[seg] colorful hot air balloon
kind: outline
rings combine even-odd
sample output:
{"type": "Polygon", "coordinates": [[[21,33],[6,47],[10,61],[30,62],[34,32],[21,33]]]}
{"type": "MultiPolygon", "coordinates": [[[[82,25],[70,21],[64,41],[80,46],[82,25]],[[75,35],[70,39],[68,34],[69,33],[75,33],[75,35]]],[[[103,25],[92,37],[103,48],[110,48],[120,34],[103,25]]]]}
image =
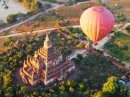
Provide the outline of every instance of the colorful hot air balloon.
{"type": "Polygon", "coordinates": [[[114,25],[114,17],[110,11],[102,7],[98,6],[94,7],[92,7],[84,11],[81,16],[80,21],[80,25],[85,34],[91,39],[94,43],[100,40],[106,36],[110,33],[114,25]]]}

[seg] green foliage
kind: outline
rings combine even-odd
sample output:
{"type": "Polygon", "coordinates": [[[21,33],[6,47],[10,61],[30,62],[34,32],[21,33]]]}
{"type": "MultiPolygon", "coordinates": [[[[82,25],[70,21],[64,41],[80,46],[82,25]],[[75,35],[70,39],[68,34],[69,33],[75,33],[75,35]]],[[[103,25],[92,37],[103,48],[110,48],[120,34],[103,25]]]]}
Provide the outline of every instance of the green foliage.
{"type": "MultiPolygon", "coordinates": [[[[112,64],[109,60],[104,60],[104,58],[100,57],[100,56],[93,53],[89,53],[87,56],[82,59],[83,58],[78,57],[73,59],[73,60],[75,63],[75,64],[79,66],[82,71],[82,73],[81,71],[78,75],[80,78],[78,80],[87,78],[87,82],[88,82],[90,86],[88,86],[92,88],[90,89],[100,89],[103,84],[107,79],[108,77],[113,75],[115,76],[119,76],[119,77],[123,74],[124,74],[125,71],[121,70],[117,67],[116,67],[113,65],[112,64]]],[[[118,79],[115,77],[111,77],[107,80],[109,80],[109,82],[117,82],[118,79]]]]}
{"type": "Polygon", "coordinates": [[[116,17],[115,21],[119,23],[120,22],[125,22],[127,20],[124,14],[120,12],[117,12],[117,14],[116,12],[114,16],[116,17]]]}
{"type": "MultiPolygon", "coordinates": [[[[41,45],[42,46],[44,38],[42,38],[37,41],[35,39],[29,42],[28,40],[24,40],[24,41],[19,49],[13,47],[14,44],[16,40],[14,39],[16,38],[7,38],[5,42],[3,43],[7,46],[11,46],[9,47],[11,48],[6,51],[1,53],[0,56],[0,69],[1,67],[0,72],[1,72],[0,77],[0,90],[1,90],[0,96],[2,97],[1,95],[6,95],[6,97],[11,97],[13,96],[18,97],[20,95],[21,95],[20,97],[21,97],[27,93],[27,88],[24,86],[14,86],[10,85],[12,84],[13,77],[13,73],[16,67],[20,67],[23,63],[24,60],[27,56],[27,54],[33,54],[33,50],[34,51],[39,48],[37,48],[35,48],[36,45],[32,45],[32,42],[36,42],[37,46],[38,47],[41,45]],[[14,92],[16,92],[16,95],[14,95],[14,92]]],[[[19,41],[22,42],[22,39],[19,41]]]]}
{"type": "Polygon", "coordinates": [[[26,14],[18,12],[16,15],[17,15],[17,18],[22,19],[26,18],[26,14]]]}
{"type": "MultiPolygon", "coordinates": [[[[118,84],[119,88],[119,91],[121,95],[123,95],[127,92],[127,88],[125,84],[121,83],[118,84]]],[[[128,97],[129,97],[129,96],[128,95],[128,97]]]]}
{"type": "Polygon", "coordinates": [[[130,32],[130,25],[126,27],[125,30],[128,30],[126,31],[130,32]]]}
{"type": "Polygon", "coordinates": [[[0,33],[0,36],[3,36],[8,35],[9,31],[10,30],[5,30],[7,31],[2,31],[4,32],[0,33]]]}
{"type": "Polygon", "coordinates": [[[104,52],[99,49],[95,50],[101,54],[104,54],[102,53],[104,52]]]}
{"type": "Polygon", "coordinates": [[[118,89],[118,84],[115,82],[108,82],[104,83],[102,91],[107,94],[111,95],[115,94],[117,89],[118,89]]]}
{"type": "Polygon", "coordinates": [[[111,40],[108,41],[105,45],[106,49],[108,49],[111,54],[115,56],[113,57],[119,58],[121,60],[129,60],[130,58],[130,48],[129,50],[130,46],[130,43],[129,45],[130,40],[130,36],[126,34],[122,33],[115,33],[115,36],[112,37],[111,40]]]}
{"type": "Polygon", "coordinates": [[[7,18],[7,22],[9,23],[13,23],[17,21],[17,15],[15,14],[10,14],[12,15],[8,15],[7,18]]]}
{"type": "Polygon", "coordinates": [[[130,90],[128,90],[127,95],[129,97],[130,97],[130,90]]]}
{"type": "Polygon", "coordinates": [[[71,87],[68,89],[70,90],[68,91],[73,93],[74,91],[75,90],[71,87]]]}
{"type": "Polygon", "coordinates": [[[86,35],[78,28],[68,27],[65,28],[63,28],[62,31],[67,34],[76,39],[80,38],[86,35]]]}
{"type": "Polygon", "coordinates": [[[43,16],[41,16],[40,19],[41,21],[45,21],[46,18],[43,16]]]}
{"type": "Polygon", "coordinates": [[[81,54],[77,54],[77,58],[81,60],[83,59],[83,55],[81,54]]]}
{"type": "Polygon", "coordinates": [[[34,13],[34,11],[29,11],[25,14],[28,16],[32,16],[34,13]]]}
{"type": "Polygon", "coordinates": [[[66,38],[61,34],[57,32],[53,33],[50,34],[50,38],[53,42],[53,45],[63,54],[67,55],[71,53],[73,48],[74,49],[75,49],[77,44],[79,43],[75,40],[70,39],[66,38]],[[55,35],[55,33],[56,33],[56,34],[55,35]]]}
{"type": "Polygon", "coordinates": [[[33,11],[38,12],[39,10],[40,8],[41,10],[42,4],[42,3],[37,0],[36,0],[31,3],[30,4],[30,8],[29,9],[33,11]]]}
{"type": "Polygon", "coordinates": [[[53,2],[53,3],[57,1],[58,0],[46,0],[44,1],[52,2],[53,2]]]}
{"type": "Polygon", "coordinates": [[[31,0],[23,0],[23,5],[27,7],[29,6],[29,4],[33,1],[31,0]]]}
{"type": "Polygon", "coordinates": [[[16,0],[19,2],[23,2],[23,0],[16,0]]]}
{"type": "Polygon", "coordinates": [[[3,85],[5,85],[5,86],[11,83],[12,79],[9,74],[8,75],[4,75],[3,78],[3,85]]]}
{"type": "Polygon", "coordinates": [[[1,18],[0,21],[0,25],[4,24],[4,22],[1,18]]]}
{"type": "Polygon", "coordinates": [[[103,92],[100,91],[96,93],[95,92],[94,97],[106,97],[103,92]]]}
{"type": "MultiPolygon", "coordinates": [[[[102,90],[96,93],[95,93],[94,97],[99,97],[97,96],[102,97],[116,97],[116,94],[123,95],[125,95],[127,92],[126,85],[123,84],[119,82],[118,83],[119,79],[117,77],[113,76],[112,76],[108,78],[107,82],[103,84],[102,90]],[[103,96],[100,96],[101,95],[103,96]]],[[[128,94],[129,96],[129,91],[128,94]]]]}
{"type": "Polygon", "coordinates": [[[8,9],[8,6],[6,5],[3,7],[6,9],[8,9]]]}
{"type": "Polygon", "coordinates": [[[29,15],[31,14],[32,16],[32,12],[38,12],[41,8],[42,10],[42,3],[37,0],[32,1],[34,0],[23,0],[23,5],[27,7],[29,7],[27,8],[31,10],[30,11],[26,13],[29,15]]]}
{"type": "Polygon", "coordinates": [[[108,78],[107,81],[110,82],[118,82],[119,79],[116,77],[114,76],[112,76],[108,78]]]}
{"type": "MultiPolygon", "coordinates": [[[[89,0],[68,0],[68,5],[70,5],[71,4],[72,6],[72,3],[82,2],[87,1],[89,0]]],[[[44,0],[50,2],[57,3],[57,2],[57,0],[44,0]]],[[[59,2],[58,3],[61,3],[65,1],[61,1],[59,2]]]]}
{"type": "Polygon", "coordinates": [[[85,43],[84,42],[80,42],[77,46],[77,48],[84,48],[85,47],[85,43]]]}
{"type": "MultiPolygon", "coordinates": [[[[51,87],[47,88],[41,87],[40,86],[36,88],[35,89],[32,93],[32,91],[29,92],[26,86],[20,85],[12,85],[13,75],[15,68],[20,67],[23,63],[24,59],[28,57],[26,56],[33,55],[34,51],[41,47],[43,44],[44,37],[39,38],[36,34],[30,41],[26,33],[25,34],[25,39],[21,39],[19,40],[21,43],[21,47],[18,49],[11,46],[11,48],[1,54],[0,55],[0,72],[2,72],[0,75],[0,97],[4,96],[3,95],[7,97],[41,97],[71,97],[90,97],[90,94],[93,94],[98,91],[96,89],[102,88],[101,87],[102,85],[108,76],[114,75],[118,75],[119,76],[123,74],[125,72],[115,67],[109,62],[108,62],[96,54],[90,53],[84,58],[83,59],[82,55],[77,55],[78,62],[80,62],[76,65],[78,65],[80,69],[77,71],[80,71],[76,77],[75,76],[74,80],[68,80],[59,84],[56,84],[56,83],[51,87]]],[[[70,50],[76,46],[76,45],[73,40],[65,38],[64,37],[63,35],[56,35],[59,33],[53,34],[55,33],[51,33],[49,36],[53,43],[55,44],[54,47],[62,48],[65,53],[66,49],[70,49],[70,50]],[[67,41],[72,41],[72,43],[70,42],[67,41]]],[[[5,43],[7,47],[8,46],[16,41],[14,38],[7,38],[5,43]]],[[[126,92],[122,91],[125,89],[124,86],[120,85],[120,90],[123,94],[126,92]]],[[[111,77],[110,79],[109,77],[109,81],[116,82],[116,78],[111,77]]],[[[102,93],[98,93],[97,95],[102,95],[102,93]]],[[[97,96],[95,97],[99,97],[101,96],[97,96]]]]}

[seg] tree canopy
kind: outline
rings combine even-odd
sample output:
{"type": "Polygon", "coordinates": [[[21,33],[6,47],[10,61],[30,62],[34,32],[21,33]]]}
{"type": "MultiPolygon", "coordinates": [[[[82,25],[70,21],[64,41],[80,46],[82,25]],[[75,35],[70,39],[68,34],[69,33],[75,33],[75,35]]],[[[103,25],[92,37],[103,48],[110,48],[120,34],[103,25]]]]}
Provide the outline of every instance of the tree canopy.
{"type": "Polygon", "coordinates": [[[17,15],[15,14],[10,14],[12,15],[8,15],[7,18],[7,22],[9,23],[13,23],[17,21],[17,15]]]}

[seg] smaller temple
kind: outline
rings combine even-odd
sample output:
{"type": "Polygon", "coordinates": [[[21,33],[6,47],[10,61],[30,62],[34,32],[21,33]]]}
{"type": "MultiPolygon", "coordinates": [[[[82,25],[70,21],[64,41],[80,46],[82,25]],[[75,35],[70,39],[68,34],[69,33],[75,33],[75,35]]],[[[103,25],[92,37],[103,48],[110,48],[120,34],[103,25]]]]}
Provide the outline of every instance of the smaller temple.
{"type": "Polygon", "coordinates": [[[88,41],[86,45],[85,44],[85,48],[89,51],[91,50],[93,46],[92,47],[92,42],[88,41]]]}
{"type": "Polygon", "coordinates": [[[115,7],[119,7],[119,6],[116,2],[115,7]]]}
{"type": "Polygon", "coordinates": [[[35,52],[34,56],[29,58],[28,59],[24,61],[23,67],[21,67],[20,72],[20,73],[22,80],[25,84],[29,84],[33,86],[35,86],[40,83],[45,84],[43,85],[47,85],[54,82],[55,81],[61,81],[68,77],[67,76],[75,70],[75,66],[73,61],[71,61],[66,57],[65,57],[53,47],[51,42],[48,36],[48,34],[47,33],[46,38],[44,42],[44,46],[36,51],[35,52]]]}
{"type": "Polygon", "coordinates": [[[14,47],[16,48],[20,48],[21,44],[18,40],[14,43],[14,47]]]}

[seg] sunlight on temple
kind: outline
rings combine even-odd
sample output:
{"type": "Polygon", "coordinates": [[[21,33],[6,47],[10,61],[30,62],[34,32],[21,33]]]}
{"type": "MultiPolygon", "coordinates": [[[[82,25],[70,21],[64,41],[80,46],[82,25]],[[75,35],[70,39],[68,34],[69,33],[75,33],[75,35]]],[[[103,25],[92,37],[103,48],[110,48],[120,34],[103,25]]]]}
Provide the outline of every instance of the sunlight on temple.
{"type": "Polygon", "coordinates": [[[56,81],[61,81],[65,79],[70,73],[74,72],[75,68],[74,62],[67,59],[69,58],[64,56],[53,47],[51,41],[50,41],[47,33],[46,38],[44,42],[44,46],[36,51],[35,52],[34,56],[29,58],[28,59],[24,61],[23,67],[21,67],[20,72],[20,73],[22,80],[25,84],[29,84],[33,86],[37,86],[36,85],[41,83],[45,85],[47,85],[56,81]]]}

